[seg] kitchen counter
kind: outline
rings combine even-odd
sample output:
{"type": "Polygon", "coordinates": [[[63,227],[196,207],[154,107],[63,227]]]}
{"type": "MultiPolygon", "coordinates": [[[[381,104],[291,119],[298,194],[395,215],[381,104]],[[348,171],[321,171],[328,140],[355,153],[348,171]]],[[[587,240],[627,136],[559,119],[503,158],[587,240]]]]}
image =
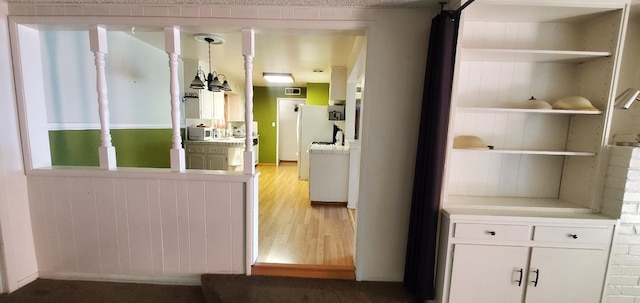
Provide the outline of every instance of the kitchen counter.
{"type": "Polygon", "coordinates": [[[311,144],[309,148],[309,153],[312,154],[349,154],[349,150],[348,146],[337,145],[315,144],[311,144]]]}
{"type": "Polygon", "coordinates": [[[309,193],[311,202],[323,202],[321,203],[333,202],[346,203],[348,199],[349,156],[349,151],[348,146],[319,144],[311,144],[309,147],[309,160],[310,164],[309,173],[309,193]]]}
{"type": "Polygon", "coordinates": [[[187,140],[188,143],[204,143],[222,145],[233,147],[240,147],[244,146],[245,142],[245,138],[235,138],[231,137],[233,138],[220,138],[204,140],[187,140]]]}

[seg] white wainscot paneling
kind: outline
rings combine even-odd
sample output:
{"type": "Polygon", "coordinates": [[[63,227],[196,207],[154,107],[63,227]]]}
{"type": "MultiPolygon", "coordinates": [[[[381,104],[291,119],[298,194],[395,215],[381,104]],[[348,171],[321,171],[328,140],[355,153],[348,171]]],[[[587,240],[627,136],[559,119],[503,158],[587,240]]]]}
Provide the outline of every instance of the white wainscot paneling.
{"type": "Polygon", "coordinates": [[[460,150],[453,150],[451,165],[453,173],[449,175],[450,193],[454,195],[489,196],[522,197],[558,198],[558,186],[562,172],[563,157],[556,156],[522,155],[499,154],[460,150]]]}
{"type": "Polygon", "coordinates": [[[29,178],[30,202],[40,277],[125,281],[141,281],[194,284],[199,282],[199,275],[203,273],[244,273],[244,182],[232,181],[217,181],[202,179],[171,178],[83,177],[32,175],[29,178]]]}

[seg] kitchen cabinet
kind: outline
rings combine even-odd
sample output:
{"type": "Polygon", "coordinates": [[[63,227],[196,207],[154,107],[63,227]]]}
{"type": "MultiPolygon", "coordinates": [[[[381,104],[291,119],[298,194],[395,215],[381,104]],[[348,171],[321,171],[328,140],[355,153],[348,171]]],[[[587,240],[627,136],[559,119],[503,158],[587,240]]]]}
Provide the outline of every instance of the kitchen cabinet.
{"type": "Polygon", "coordinates": [[[186,159],[186,169],[193,169],[216,170],[229,170],[228,157],[228,151],[229,147],[223,144],[212,144],[208,142],[196,141],[185,141],[186,159]]]}
{"type": "Polygon", "coordinates": [[[440,278],[438,284],[444,290],[436,302],[462,303],[471,302],[503,303],[522,302],[528,303],[601,302],[610,247],[616,220],[593,214],[581,214],[562,219],[545,217],[546,213],[502,212],[500,216],[488,211],[472,212],[457,210],[443,212],[440,253],[450,256],[439,265],[440,278]]]}
{"type": "Polygon", "coordinates": [[[213,119],[220,120],[224,120],[225,118],[225,93],[223,92],[213,92],[213,101],[212,107],[213,115],[213,119]]]}
{"type": "MultiPolygon", "coordinates": [[[[245,138],[222,138],[203,141],[185,141],[186,168],[191,169],[218,170],[242,170],[243,164],[243,153],[245,149],[245,138]]],[[[255,166],[257,164],[259,145],[256,138],[254,147],[253,160],[255,166]]]]}
{"type": "Polygon", "coordinates": [[[194,119],[215,119],[214,110],[214,93],[204,89],[202,90],[198,90],[194,93],[188,97],[185,97],[185,118],[194,119]]]}
{"type": "Polygon", "coordinates": [[[329,89],[329,100],[334,101],[346,101],[347,79],[347,71],[346,67],[340,66],[333,66],[331,73],[331,80],[329,89]]]}

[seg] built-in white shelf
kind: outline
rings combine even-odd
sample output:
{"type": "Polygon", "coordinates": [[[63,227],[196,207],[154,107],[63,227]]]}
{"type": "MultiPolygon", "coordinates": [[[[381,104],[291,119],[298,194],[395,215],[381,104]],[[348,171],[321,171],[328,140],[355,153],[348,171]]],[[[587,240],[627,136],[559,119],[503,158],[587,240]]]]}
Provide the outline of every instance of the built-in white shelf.
{"type": "Polygon", "coordinates": [[[568,115],[600,115],[604,112],[600,110],[567,110],[545,109],[534,109],[512,108],[501,108],[479,107],[459,107],[456,109],[460,112],[479,113],[505,113],[538,114],[568,115]]]}
{"type": "Polygon", "coordinates": [[[514,211],[516,210],[529,211],[543,211],[569,213],[591,213],[590,209],[569,202],[554,198],[517,197],[485,196],[476,196],[448,195],[446,207],[451,208],[477,209],[486,210],[495,210],[506,209],[514,211]]]}
{"type": "Polygon", "coordinates": [[[561,151],[539,150],[518,150],[496,149],[483,150],[471,149],[453,149],[457,151],[470,152],[492,153],[507,154],[533,155],[561,156],[594,156],[597,154],[592,152],[568,151],[561,151]]]}
{"type": "Polygon", "coordinates": [[[507,61],[524,62],[547,62],[570,63],[579,63],[611,56],[612,52],[582,51],[550,50],[536,50],[514,49],[495,49],[473,48],[462,48],[462,61],[494,61],[503,62],[507,61]]]}

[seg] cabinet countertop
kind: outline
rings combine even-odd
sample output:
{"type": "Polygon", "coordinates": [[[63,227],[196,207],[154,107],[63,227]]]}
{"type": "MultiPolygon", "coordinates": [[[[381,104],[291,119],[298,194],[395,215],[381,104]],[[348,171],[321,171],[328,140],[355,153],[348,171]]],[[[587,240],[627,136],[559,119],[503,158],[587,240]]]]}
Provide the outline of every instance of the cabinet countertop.
{"type": "Polygon", "coordinates": [[[245,142],[245,138],[222,138],[224,139],[220,139],[198,140],[186,140],[185,143],[188,144],[213,144],[229,146],[234,147],[240,146],[244,146],[245,142]]]}
{"type": "Polygon", "coordinates": [[[309,148],[309,153],[312,154],[349,154],[349,148],[346,146],[339,145],[335,145],[331,144],[332,145],[311,144],[309,148]]]}
{"type": "Polygon", "coordinates": [[[600,224],[615,224],[617,220],[602,214],[584,213],[557,212],[549,211],[529,211],[517,210],[473,209],[451,208],[447,208],[442,210],[444,215],[452,219],[465,219],[486,220],[491,221],[495,220],[499,217],[501,221],[507,221],[522,222],[527,218],[538,221],[548,221],[557,223],[568,222],[575,220],[587,221],[600,224]]]}

